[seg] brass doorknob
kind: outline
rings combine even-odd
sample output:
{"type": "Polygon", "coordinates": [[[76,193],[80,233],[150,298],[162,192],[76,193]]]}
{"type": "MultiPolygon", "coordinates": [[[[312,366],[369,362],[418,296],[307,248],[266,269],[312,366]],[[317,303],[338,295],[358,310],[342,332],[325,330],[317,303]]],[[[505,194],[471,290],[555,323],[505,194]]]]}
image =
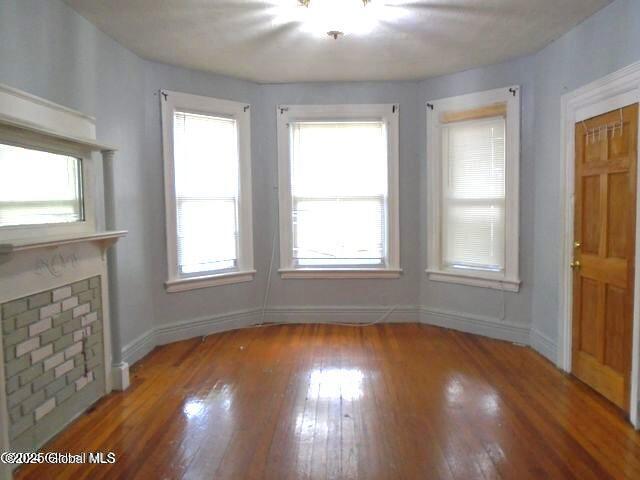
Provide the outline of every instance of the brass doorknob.
{"type": "Polygon", "coordinates": [[[573,246],[575,247],[573,248],[577,248],[576,249],[581,247],[581,243],[577,241],[575,241],[573,246]]]}
{"type": "Polygon", "coordinates": [[[581,264],[579,260],[578,262],[577,260],[570,263],[571,268],[576,269],[580,268],[581,264]]]}

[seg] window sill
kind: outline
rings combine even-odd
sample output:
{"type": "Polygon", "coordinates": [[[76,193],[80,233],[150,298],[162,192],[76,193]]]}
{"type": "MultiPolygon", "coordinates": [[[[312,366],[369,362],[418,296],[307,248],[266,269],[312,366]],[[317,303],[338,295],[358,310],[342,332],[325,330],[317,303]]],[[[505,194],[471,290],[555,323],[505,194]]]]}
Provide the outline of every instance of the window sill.
{"type": "Polygon", "coordinates": [[[521,281],[514,279],[497,278],[489,274],[464,274],[455,272],[435,270],[426,270],[429,280],[440,282],[449,283],[486,288],[510,292],[519,292],[521,281]]]}
{"type": "Polygon", "coordinates": [[[298,269],[280,269],[279,272],[282,279],[375,279],[395,279],[400,277],[402,273],[402,269],[321,269],[302,268],[298,269]]]}
{"type": "Polygon", "coordinates": [[[168,293],[180,292],[205,288],[216,286],[242,283],[252,281],[256,272],[255,270],[244,271],[227,273],[189,278],[171,280],[165,281],[165,288],[168,293]]]}

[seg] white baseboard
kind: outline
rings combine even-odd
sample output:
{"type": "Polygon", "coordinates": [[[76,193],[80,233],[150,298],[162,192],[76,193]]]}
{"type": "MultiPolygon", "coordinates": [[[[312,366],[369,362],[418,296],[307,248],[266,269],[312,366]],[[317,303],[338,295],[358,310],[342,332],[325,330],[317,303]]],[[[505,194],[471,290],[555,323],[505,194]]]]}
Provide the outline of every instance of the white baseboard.
{"type": "Polygon", "coordinates": [[[397,305],[395,306],[274,306],[266,308],[264,319],[264,323],[338,323],[363,324],[380,322],[389,323],[410,323],[419,321],[419,307],[410,305],[397,305]]]}
{"type": "Polygon", "coordinates": [[[261,309],[250,309],[228,313],[215,315],[213,316],[159,326],[155,330],[155,345],[163,345],[186,339],[218,333],[225,331],[237,329],[253,325],[259,322],[261,309]]]}
{"type": "Polygon", "coordinates": [[[119,364],[112,366],[112,385],[113,389],[119,391],[123,391],[127,389],[130,384],[129,369],[129,365],[126,361],[119,364]]]}
{"type": "MultiPolygon", "coordinates": [[[[417,322],[531,346],[537,351],[550,360],[555,361],[556,347],[552,340],[536,331],[530,331],[529,326],[505,322],[495,318],[471,314],[464,314],[410,305],[398,305],[396,306],[274,306],[266,308],[264,315],[264,323],[344,323],[363,324],[379,322],[390,323],[408,323],[417,322]]],[[[262,322],[262,308],[254,308],[159,326],[143,335],[124,347],[122,357],[124,362],[132,365],[150,352],[157,346],[197,337],[251,326],[262,322]]]]}
{"type": "Polygon", "coordinates": [[[502,321],[495,318],[470,314],[463,314],[421,307],[420,312],[420,319],[422,323],[465,332],[497,339],[504,340],[525,345],[529,345],[529,327],[524,325],[520,325],[502,321]]]}
{"type": "Polygon", "coordinates": [[[534,328],[531,328],[529,338],[529,343],[531,347],[554,364],[555,366],[557,362],[557,347],[554,341],[534,328]]]}
{"type": "Polygon", "coordinates": [[[146,332],[124,347],[122,353],[123,362],[131,366],[148,354],[157,346],[206,335],[245,327],[258,323],[260,316],[261,309],[250,309],[186,321],[163,325],[146,332]]]}
{"type": "Polygon", "coordinates": [[[153,350],[156,345],[155,341],[154,330],[149,330],[141,335],[133,341],[123,347],[122,352],[122,361],[130,365],[134,364],[153,350]]]}

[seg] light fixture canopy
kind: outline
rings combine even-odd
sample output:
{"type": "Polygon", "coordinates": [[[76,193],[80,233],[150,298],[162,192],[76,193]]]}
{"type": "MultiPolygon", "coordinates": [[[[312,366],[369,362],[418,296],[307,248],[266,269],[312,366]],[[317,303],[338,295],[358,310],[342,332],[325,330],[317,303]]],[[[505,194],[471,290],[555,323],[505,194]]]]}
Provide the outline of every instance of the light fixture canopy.
{"type": "MultiPolygon", "coordinates": [[[[298,0],[298,3],[302,6],[307,7],[311,4],[311,0],[298,0]]],[[[361,0],[364,6],[365,6],[372,1],[370,0],[361,0]]]]}

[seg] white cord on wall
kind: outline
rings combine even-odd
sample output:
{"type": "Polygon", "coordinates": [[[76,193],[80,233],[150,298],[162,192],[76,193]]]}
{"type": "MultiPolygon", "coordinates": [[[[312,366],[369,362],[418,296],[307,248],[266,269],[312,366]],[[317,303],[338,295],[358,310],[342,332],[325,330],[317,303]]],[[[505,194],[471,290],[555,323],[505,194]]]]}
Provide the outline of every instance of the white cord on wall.
{"type": "MultiPolygon", "coordinates": [[[[288,325],[288,322],[283,322],[265,323],[265,316],[270,294],[272,277],[276,251],[276,243],[278,228],[278,224],[277,215],[274,224],[274,229],[272,239],[272,248],[267,280],[261,312],[261,320],[259,324],[252,326],[255,327],[263,327],[281,325],[288,325]]],[[[360,327],[371,326],[385,321],[398,307],[398,305],[394,305],[378,319],[374,321],[366,323],[355,323],[332,321],[313,322],[315,323],[355,327],[360,327]]],[[[275,187],[274,190],[277,192],[279,188],[275,187]]]]}

